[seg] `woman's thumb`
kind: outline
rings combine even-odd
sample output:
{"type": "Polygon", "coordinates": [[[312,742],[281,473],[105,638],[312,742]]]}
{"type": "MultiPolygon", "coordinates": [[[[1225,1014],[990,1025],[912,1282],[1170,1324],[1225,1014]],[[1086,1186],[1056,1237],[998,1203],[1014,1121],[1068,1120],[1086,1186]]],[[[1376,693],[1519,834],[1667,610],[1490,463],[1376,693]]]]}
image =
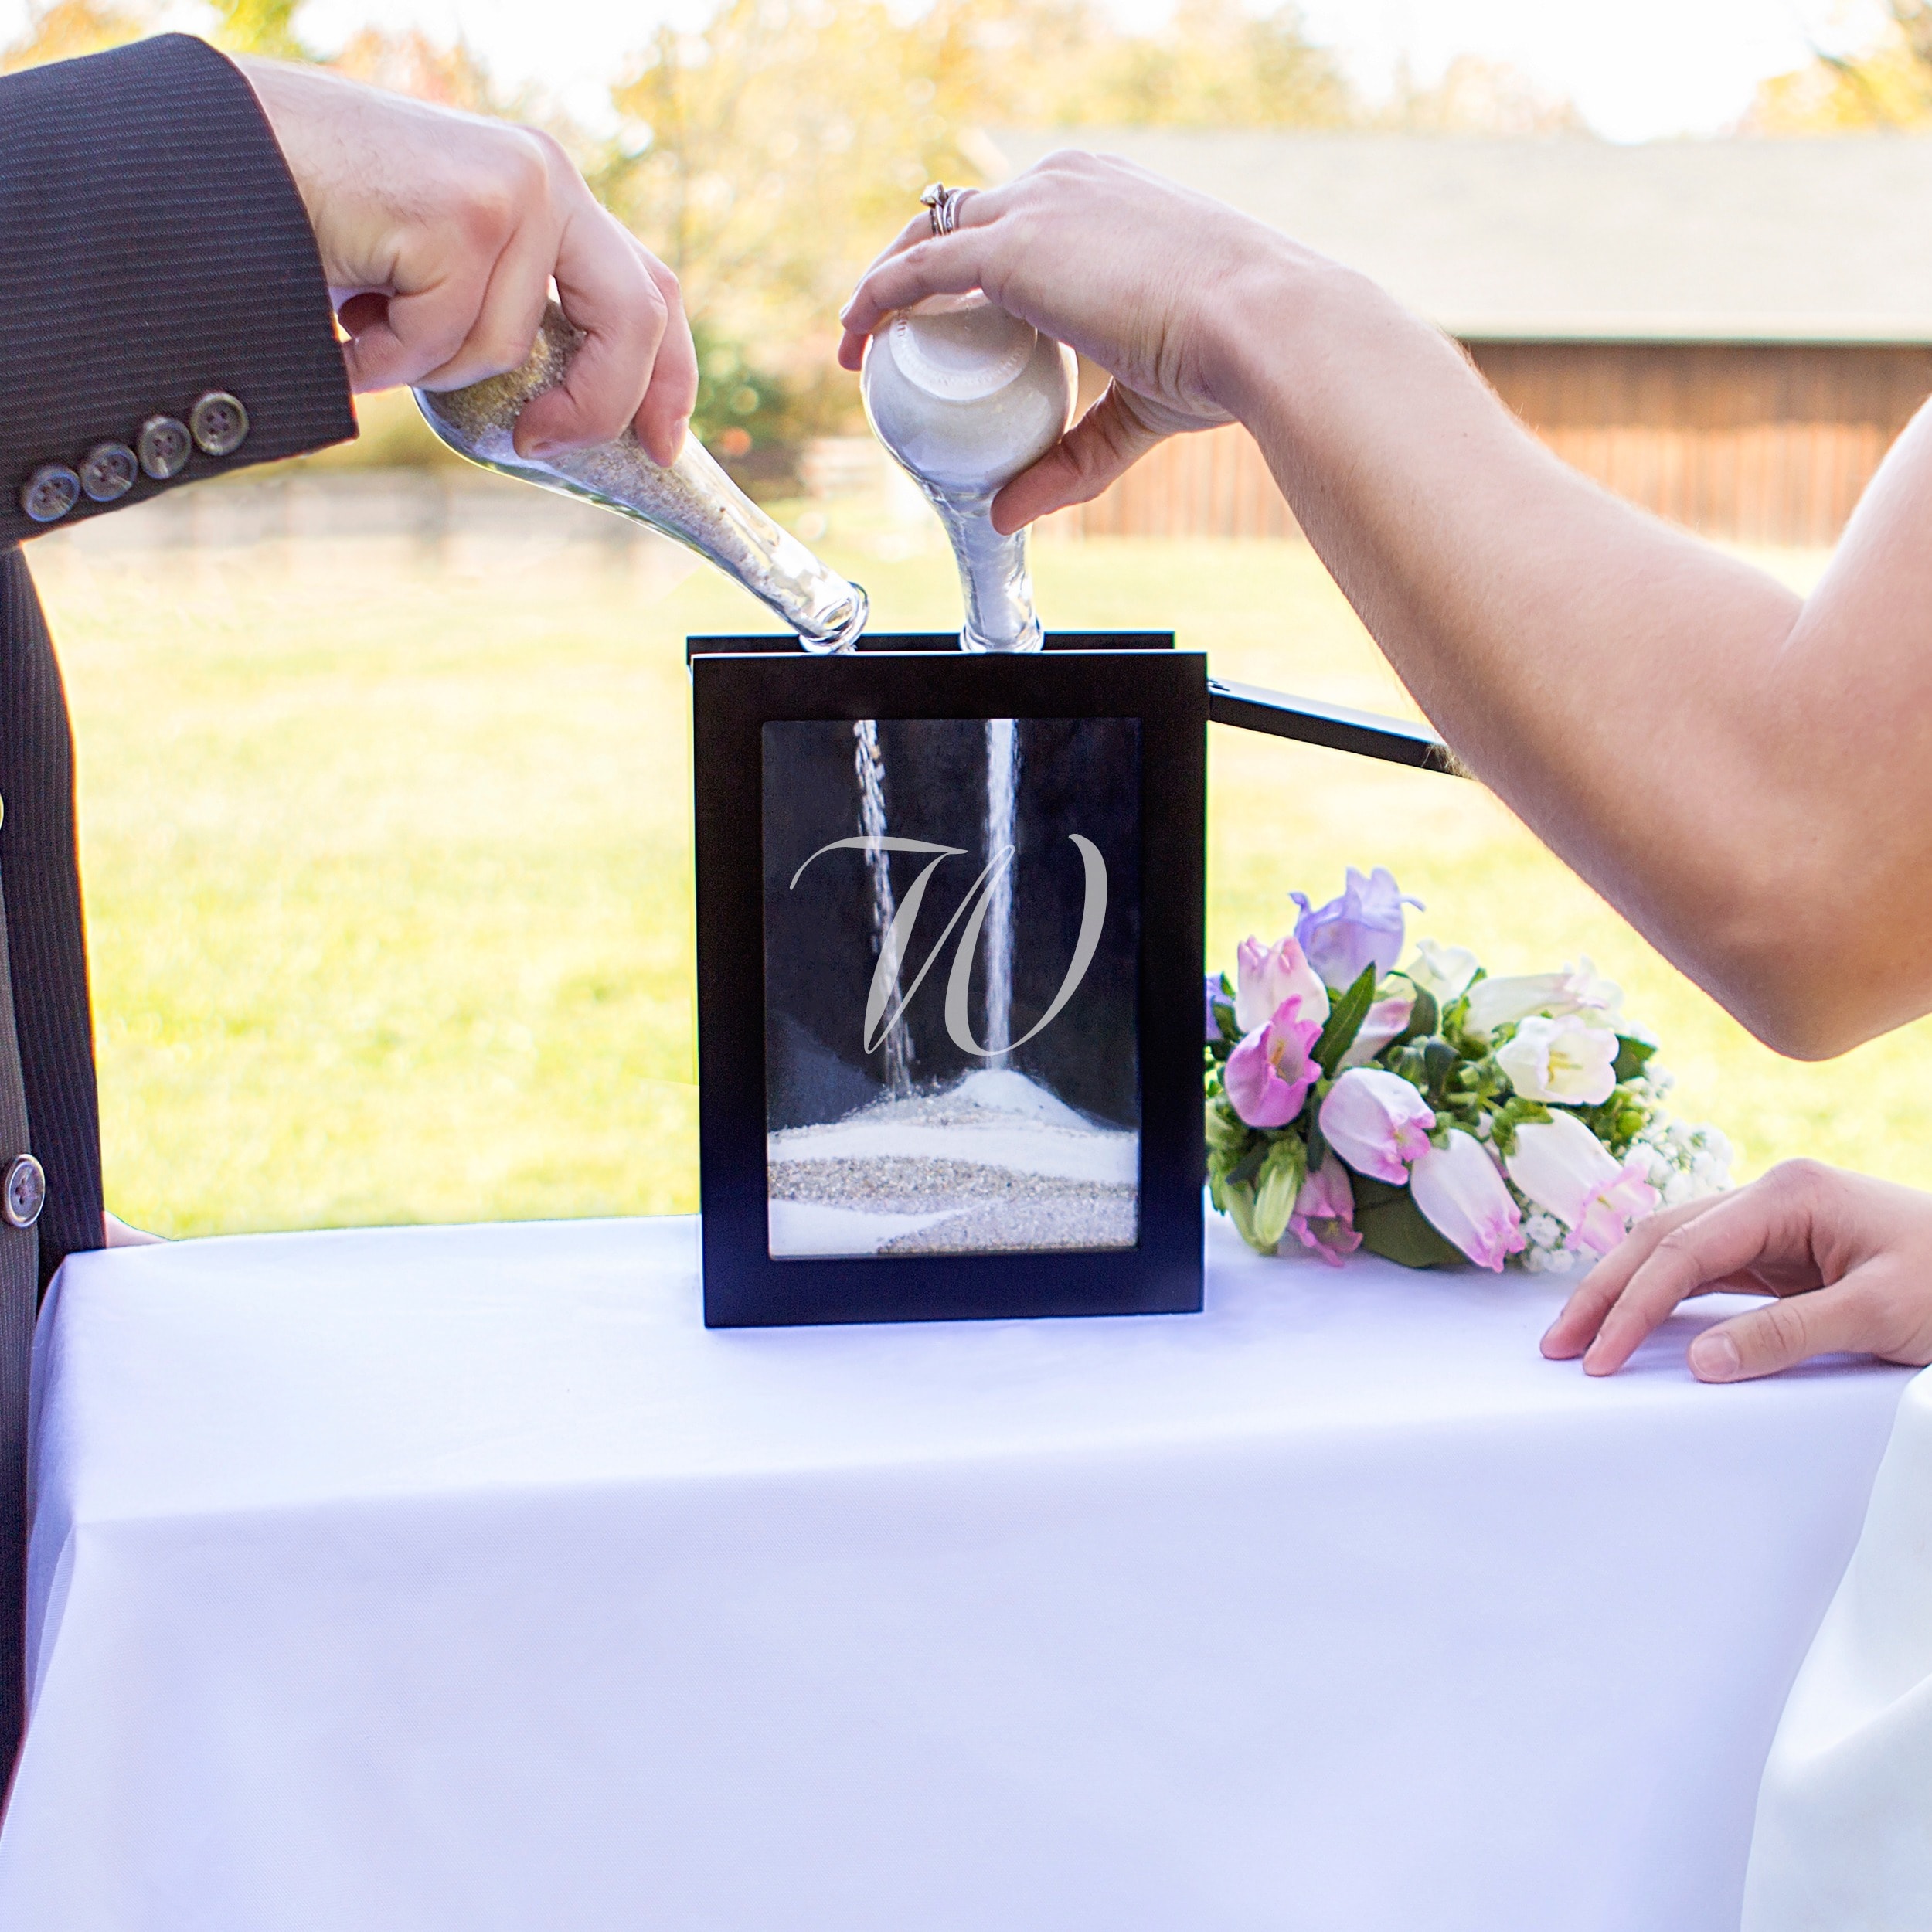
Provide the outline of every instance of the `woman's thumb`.
{"type": "Polygon", "coordinates": [[[1169,433],[1150,426],[1133,394],[1114,383],[1044,457],[1000,491],[992,503],[992,522],[1002,533],[1011,533],[1053,510],[1094,498],[1169,433]]]}

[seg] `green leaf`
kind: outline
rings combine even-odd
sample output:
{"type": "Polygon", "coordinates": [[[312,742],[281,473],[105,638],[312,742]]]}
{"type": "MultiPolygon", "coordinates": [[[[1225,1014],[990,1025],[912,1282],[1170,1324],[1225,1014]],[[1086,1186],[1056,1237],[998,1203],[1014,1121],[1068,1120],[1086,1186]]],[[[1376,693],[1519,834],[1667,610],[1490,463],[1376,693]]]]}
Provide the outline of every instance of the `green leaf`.
{"type": "Polygon", "coordinates": [[[1375,969],[1372,964],[1365,968],[1351,986],[1333,1000],[1328,1020],[1315,1046],[1314,1056],[1326,1075],[1334,1077],[1339,1061],[1352,1044],[1375,999],[1375,969]]]}
{"type": "MultiPolygon", "coordinates": [[[[1241,1037],[1231,995],[1224,998],[1217,998],[1213,1003],[1213,1010],[1217,1024],[1220,1029],[1223,1043],[1230,1046],[1239,1043],[1241,1037]]],[[[1225,975],[1223,982],[1225,992],[1225,975]]]]}
{"type": "Polygon", "coordinates": [[[1270,1144],[1267,1140],[1257,1136],[1253,1143],[1230,1167],[1227,1178],[1230,1186],[1250,1187],[1257,1179],[1267,1158],[1270,1144]]]}
{"type": "Polygon", "coordinates": [[[1466,1029],[1470,991],[1488,976],[1485,971],[1479,968],[1471,981],[1471,986],[1451,1002],[1441,1014],[1437,1030],[1473,1057],[1492,1049],[1494,1043],[1472,1037],[1466,1029]]]}
{"type": "Polygon", "coordinates": [[[1209,1151],[1237,1154],[1244,1147],[1251,1131],[1234,1113],[1223,1096],[1210,1101],[1205,1111],[1205,1136],[1209,1151]]]}
{"type": "Polygon", "coordinates": [[[1493,1111],[1492,1117],[1492,1138],[1496,1151],[1505,1157],[1514,1152],[1516,1130],[1523,1124],[1547,1122],[1552,1117],[1548,1104],[1514,1095],[1493,1111]]]}
{"type": "Polygon", "coordinates": [[[1460,1057],[1456,1050],[1445,1039],[1432,1036],[1420,1043],[1426,1084],[1423,1090],[1434,1107],[1443,1107],[1448,1080],[1459,1064],[1460,1057]]]}
{"type": "Polygon", "coordinates": [[[1355,1224],[1366,1250],[1408,1267],[1418,1268],[1462,1264],[1468,1259],[1422,1216],[1407,1188],[1357,1179],[1355,1224]]]}
{"type": "Polygon", "coordinates": [[[1614,1080],[1620,1084],[1638,1078],[1658,1049],[1656,1043],[1620,1034],[1618,1037],[1618,1051],[1613,1068],[1614,1080]]]}
{"type": "Polygon", "coordinates": [[[1438,1032],[1440,1023],[1440,1009],[1434,995],[1417,987],[1408,1024],[1393,1044],[1400,1045],[1438,1032]]]}
{"type": "Polygon", "coordinates": [[[1423,1044],[1418,1042],[1412,1042],[1400,1049],[1389,1064],[1390,1069],[1420,1091],[1426,1091],[1429,1081],[1423,1044]]]}

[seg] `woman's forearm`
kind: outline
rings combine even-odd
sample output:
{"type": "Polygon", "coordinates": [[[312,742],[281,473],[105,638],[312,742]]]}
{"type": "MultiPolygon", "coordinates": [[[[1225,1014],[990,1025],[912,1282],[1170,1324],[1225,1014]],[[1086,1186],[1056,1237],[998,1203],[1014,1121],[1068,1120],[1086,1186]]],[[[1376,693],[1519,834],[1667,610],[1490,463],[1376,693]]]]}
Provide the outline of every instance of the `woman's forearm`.
{"type": "Polygon", "coordinates": [[[1509,414],[1455,345],[1361,278],[1286,245],[1243,281],[1227,310],[1218,393],[1255,434],[1304,531],[1423,709],[1475,772],[1683,969],[1772,1043],[1803,1055],[1829,1053],[1923,1009],[1932,987],[1880,971],[1883,935],[1866,929],[1860,874],[1880,787],[1852,774],[1866,710],[1791,651],[1806,607],[1762,572],[1620,502],[1558,461],[1509,414]]]}

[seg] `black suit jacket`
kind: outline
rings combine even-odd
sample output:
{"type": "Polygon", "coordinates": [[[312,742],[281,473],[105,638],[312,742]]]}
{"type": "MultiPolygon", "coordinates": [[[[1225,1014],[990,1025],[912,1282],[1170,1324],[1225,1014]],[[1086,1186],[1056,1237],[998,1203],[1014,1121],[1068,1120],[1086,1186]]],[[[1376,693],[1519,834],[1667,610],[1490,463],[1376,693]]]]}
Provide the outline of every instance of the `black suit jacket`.
{"type": "Polygon", "coordinates": [[[198,39],[168,35],[134,46],[0,79],[0,870],[31,1143],[48,1176],[39,1243],[43,1284],[67,1253],[100,1245],[101,1195],[97,1109],[74,822],[70,736],[59,671],[19,545],[30,537],[244,465],[284,457],[354,436],[355,427],[326,286],[304,206],[251,88],[233,65],[198,39]],[[22,493],[49,465],[80,473],[88,454],[107,443],[138,448],[142,426],[156,417],[190,423],[197,400],[214,392],[239,398],[249,418],[246,440],[225,456],[191,446],[185,467],[170,478],[141,474],[117,502],[78,502],[50,526],[28,515],[22,493]]]}

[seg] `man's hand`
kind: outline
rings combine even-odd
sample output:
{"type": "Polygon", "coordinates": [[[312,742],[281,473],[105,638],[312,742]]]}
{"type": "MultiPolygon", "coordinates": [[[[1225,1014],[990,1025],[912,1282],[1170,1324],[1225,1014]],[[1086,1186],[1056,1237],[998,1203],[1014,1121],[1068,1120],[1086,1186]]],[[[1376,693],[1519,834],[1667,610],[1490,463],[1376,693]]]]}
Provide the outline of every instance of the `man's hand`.
{"type": "Polygon", "coordinates": [[[665,464],[675,457],[697,395],[697,362],[675,277],[600,206],[558,143],[542,132],[444,110],[314,70],[256,58],[237,62],[256,90],[303,199],[349,341],[345,352],[352,386],[359,392],[403,385],[451,390],[519,366],[529,353],[553,277],[566,314],[586,335],[564,383],[526,408],[515,432],[519,451],[529,456],[608,440],[631,422],[652,457],[665,464]]]}
{"type": "Polygon", "coordinates": [[[1770,1305],[1708,1328],[1689,1345],[1691,1369],[1705,1381],[1731,1381],[1770,1374],[1821,1352],[1863,1352],[1911,1366],[1932,1363],[1932,1196],[1806,1161],[1784,1163],[1747,1188],[1659,1213],[1641,1223],[1589,1274],[1543,1338],[1543,1354],[1560,1360],[1581,1354],[1587,1373],[1613,1373],[1682,1299],[1709,1292],[1743,1292],[1777,1297],[1770,1305]]]}
{"type": "Polygon", "coordinates": [[[1109,389],[1053,451],[999,493],[993,512],[997,526],[1009,532],[1058,507],[1091,499],[1166,436],[1230,421],[1238,406],[1229,394],[1219,323],[1243,308],[1235,294],[1251,269],[1294,244],[1230,209],[1119,159],[1071,151],[1053,155],[1007,184],[966,196],[954,233],[935,239],[927,213],[916,216],[866,273],[843,315],[842,366],[857,369],[866,338],[887,315],[931,295],[980,290],[998,304],[1077,349],[1113,377],[1109,389]]]}

